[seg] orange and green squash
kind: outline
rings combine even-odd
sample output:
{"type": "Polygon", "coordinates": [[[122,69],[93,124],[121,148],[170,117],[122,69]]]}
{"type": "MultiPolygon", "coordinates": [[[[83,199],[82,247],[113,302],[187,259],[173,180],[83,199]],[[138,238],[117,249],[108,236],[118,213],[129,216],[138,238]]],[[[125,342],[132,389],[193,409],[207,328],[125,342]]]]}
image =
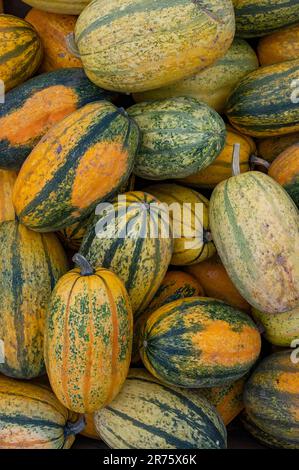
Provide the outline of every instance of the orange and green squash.
{"type": "Polygon", "coordinates": [[[261,139],[257,139],[257,145],[258,155],[268,162],[272,162],[285,150],[289,147],[296,143],[299,143],[299,132],[295,132],[295,133],[278,136],[261,139]]]}
{"type": "Polygon", "coordinates": [[[299,339],[299,308],[292,310],[293,311],[273,315],[262,312],[252,308],[252,314],[257,323],[261,325],[264,337],[272,344],[276,346],[286,347],[290,347],[293,341],[299,339]]]}
{"type": "Polygon", "coordinates": [[[68,227],[57,232],[59,238],[66,247],[72,250],[79,250],[86,232],[89,221],[89,216],[87,218],[81,221],[75,223],[68,227]]]}
{"type": "Polygon", "coordinates": [[[283,187],[294,201],[298,208],[299,206],[299,142],[286,149],[282,154],[281,154],[276,158],[270,167],[268,174],[283,187]]]}
{"type": "Polygon", "coordinates": [[[13,189],[17,176],[16,172],[1,170],[0,168],[0,223],[8,221],[12,221],[15,220],[15,213],[12,201],[12,197],[13,189]]]}
{"type": "Polygon", "coordinates": [[[270,35],[264,37],[260,39],[257,50],[260,63],[263,66],[269,65],[295,59],[299,59],[299,25],[296,24],[280,30],[270,35]]]}

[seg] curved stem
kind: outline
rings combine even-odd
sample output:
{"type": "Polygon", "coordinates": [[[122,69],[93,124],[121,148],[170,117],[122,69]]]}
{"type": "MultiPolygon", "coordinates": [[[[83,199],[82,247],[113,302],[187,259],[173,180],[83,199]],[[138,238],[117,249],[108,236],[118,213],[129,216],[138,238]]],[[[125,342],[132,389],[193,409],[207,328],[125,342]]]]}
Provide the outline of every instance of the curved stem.
{"type": "Polygon", "coordinates": [[[240,143],[236,143],[238,144],[234,144],[233,157],[232,166],[232,170],[233,176],[237,176],[241,174],[240,163],[240,143]]]}
{"type": "Polygon", "coordinates": [[[64,429],[64,433],[65,437],[67,437],[71,435],[75,435],[78,434],[85,428],[86,424],[85,416],[83,415],[81,415],[77,421],[73,423],[73,422],[68,421],[65,426],[64,429]]]}
{"type": "Polygon", "coordinates": [[[83,276],[89,276],[94,274],[94,270],[91,265],[84,256],[79,253],[78,253],[74,255],[72,259],[75,264],[80,268],[82,277],[83,276]]]}
{"type": "Polygon", "coordinates": [[[74,33],[69,33],[65,38],[66,45],[69,52],[74,56],[78,58],[80,58],[81,57],[75,41],[75,37],[74,33]]]}
{"type": "Polygon", "coordinates": [[[250,167],[252,171],[254,169],[256,165],[262,166],[268,171],[271,165],[269,162],[258,156],[254,154],[253,153],[250,157],[250,167]]]}

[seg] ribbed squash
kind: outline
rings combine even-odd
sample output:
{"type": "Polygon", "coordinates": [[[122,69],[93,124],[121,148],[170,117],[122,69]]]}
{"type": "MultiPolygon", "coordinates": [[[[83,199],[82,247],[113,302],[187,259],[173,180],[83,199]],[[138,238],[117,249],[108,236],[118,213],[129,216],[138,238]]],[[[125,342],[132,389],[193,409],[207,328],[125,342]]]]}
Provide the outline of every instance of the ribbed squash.
{"type": "Polygon", "coordinates": [[[132,312],[130,302],[122,281],[112,272],[102,268],[94,271],[86,260],[79,255],[74,258],[80,267],[71,271],[61,278],[54,289],[49,303],[45,333],[45,360],[50,383],[55,394],[61,402],[70,410],[81,413],[92,413],[104,406],[108,405],[119,392],[127,376],[131,357],[133,329],[132,312]]]}
{"type": "Polygon", "coordinates": [[[252,319],[246,314],[220,301],[214,299],[201,297],[192,297],[187,299],[182,299],[168,304],[155,311],[148,319],[142,332],[139,345],[141,358],[147,369],[156,377],[166,383],[188,388],[209,387],[219,386],[238,379],[245,375],[255,362],[259,356],[261,345],[260,335],[252,319]]]}
{"type": "Polygon", "coordinates": [[[41,39],[44,51],[44,55],[40,70],[40,71],[47,72],[62,68],[75,67],[82,67],[82,63],[80,59],[74,56],[70,51],[67,44],[67,36],[74,32],[77,16],[51,13],[33,8],[29,12],[25,18],[30,24],[32,24],[38,33],[41,39]]]}
{"type": "Polygon", "coordinates": [[[139,140],[139,131],[137,126],[126,114],[107,101],[102,101],[89,104],[74,112],[52,128],[33,150],[20,171],[14,189],[14,204],[17,215],[22,222],[31,229],[42,232],[59,230],[87,217],[93,210],[99,202],[114,194],[128,179],[131,173],[139,140]]]}
{"type": "Polygon", "coordinates": [[[235,30],[235,24],[233,8],[230,0],[209,0],[208,4],[186,0],[175,1],[171,0],[158,1],[146,0],[115,0],[107,2],[106,0],[96,0],[91,3],[80,16],[76,25],[75,38],[86,72],[90,79],[103,88],[125,92],[139,92],[161,87],[192,75],[206,67],[225,54],[232,42],[235,30]]]}
{"type": "Polygon", "coordinates": [[[123,280],[131,300],[133,310],[136,317],[148,306],[159,287],[166,273],[171,259],[173,246],[172,234],[169,225],[168,215],[164,208],[159,206],[159,201],[152,196],[142,192],[129,192],[113,200],[111,205],[104,205],[98,210],[96,215],[90,222],[80,250],[81,254],[86,257],[93,267],[103,266],[112,270],[123,280]]]}
{"type": "Polygon", "coordinates": [[[148,193],[152,194],[163,203],[167,204],[173,228],[174,238],[174,249],[171,264],[177,266],[190,265],[198,263],[212,256],[215,252],[215,247],[211,239],[211,234],[209,230],[209,201],[204,196],[190,188],[188,188],[175,184],[160,184],[155,186],[150,186],[145,189],[148,193]]]}
{"type": "Polygon", "coordinates": [[[261,157],[269,162],[273,162],[281,153],[289,147],[296,143],[299,143],[299,132],[294,132],[296,133],[261,139],[260,138],[257,142],[258,153],[261,157]]]}
{"type": "Polygon", "coordinates": [[[222,150],[225,144],[226,131],[224,122],[218,114],[204,103],[190,97],[180,97],[164,100],[137,104],[128,109],[128,113],[136,121],[142,132],[141,145],[138,151],[134,169],[136,175],[148,180],[160,180],[186,177],[203,169],[213,162],[222,150]]]}
{"type": "Polygon", "coordinates": [[[270,168],[268,174],[281,185],[284,187],[284,188],[294,201],[299,208],[299,142],[284,151],[282,154],[275,159],[270,168]]]}
{"type": "Polygon", "coordinates": [[[58,280],[67,270],[67,261],[62,247],[54,234],[36,234],[15,221],[0,223],[0,302],[1,306],[0,315],[0,337],[4,342],[4,363],[0,363],[0,372],[12,377],[28,379],[41,375],[44,371],[43,349],[46,308],[53,288],[58,280]]]}
{"type": "Polygon", "coordinates": [[[18,381],[0,376],[0,449],[67,449],[71,447],[74,441],[75,436],[82,428],[82,420],[68,410],[63,406],[49,389],[31,383],[18,381]]]}
{"type": "Polygon", "coordinates": [[[292,310],[293,311],[273,315],[262,312],[255,309],[252,310],[252,314],[255,319],[262,327],[264,331],[264,337],[272,344],[277,346],[286,347],[290,347],[293,341],[299,339],[299,308],[292,310]]]}
{"type": "Polygon", "coordinates": [[[113,449],[219,449],[226,448],[226,429],[214,407],[196,391],[180,389],[163,385],[145,371],[141,369],[132,369],[121,392],[109,407],[103,409],[95,414],[95,424],[104,441],[113,449]]]}
{"type": "Polygon", "coordinates": [[[268,176],[260,172],[249,172],[231,178],[225,182],[220,183],[214,191],[210,203],[210,223],[213,239],[222,261],[231,279],[240,293],[251,305],[259,310],[270,313],[275,313],[289,311],[299,306],[299,214],[295,205],[281,186],[268,176]]]}
{"type": "Polygon", "coordinates": [[[200,263],[191,266],[185,267],[186,271],[197,279],[204,290],[206,296],[218,299],[223,301],[234,307],[247,312],[250,313],[251,309],[250,305],[246,301],[240,294],[232,282],[228,274],[219,257],[216,255],[211,258],[200,263]]]}
{"type": "Polygon", "coordinates": [[[240,168],[242,173],[250,170],[250,156],[257,150],[254,141],[249,137],[241,134],[231,128],[227,130],[226,142],[224,148],[217,158],[205,169],[188,177],[180,181],[184,184],[204,188],[214,188],[218,184],[231,176],[232,170],[232,160],[234,145],[238,143],[240,144],[240,168]]]}
{"type": "Polygon", "coordinates": [[[19,169],[23,162],[40,140],[54,125],[79,108],[93,101],[104,99],[113,99],[114,95],[100,89],[91,83],[80,68],[69,68],[40,75],[13,90],[6,95],[5,103],[0,106],[0,167],[7,169],[19,169]]]}
{"type": "Polygon", "coordinates": [[[134,100],[138,102],[184,96],[190,96],[199,99],[221,114],[224,110],[227,98],[241,79],[247,74],[258,68],[258,60],[255,52],[247,42],[241,39],[235,39],[233,43],[225,55],[209,67],[206,68],[197,74],[175,83],[166,87],[134,94],[134,100]]]}
{"type": "Polygon", "coordinates": [[[0,170],[0,222],[3,222],[15,220],[15,213],[12,201],[12,197],[13,189],[17,176],[16,172],[10,171],[0,170]]]}
{"type": "Polygon", "coordinates": [[[86,232],[89,221],[89,217],[81,221],[77,222],[66,228],[56,233],[61,240],[65,246],[73,250],[79,250],[86,232]]]}
{"type": "Polygon", "coordinates": [[[290,447],[299,449],[299,364],[291,360],[291,349],[273,354],[262,361],[250,378],[245,387],[244,398],[246,412],[250,420],[265,433],[279,440],[282,447],[290,447]]]}
{"type": "Polygon", "coordinates": [[[27,80],[35,73],[41,63],[43,52],[41,41],[35,29],[29,23],[22,19],[11,15],[4,14],[0,14],[0,42],[1,46],[0,57],[0,79],[4,83],[5,93],[27,80]]]}
{"type": "Polygon", "coordinates": [[[269,65],[290,60],[299,59],[299,24],[294,25],[283,29],[261,39],[260,40],[257,48],[259,60],[262,66],[269,65]]]}
{"type": "Polygon", "coordinates": [[[299,77],[299,60],[294,60],[259,68],[257,71],[251,73],[241,80],[238,85],[230,96],[226,108],[226,113],[232,125],[241,132],[256,137],[266,137],[292,133],[299,130],[299,121],[298,94],[296,88],[296,84],[299,77]]]}
{"type": "Polygon", "coordinates": [[[87,5],[92,0],[24,0],[24,2],[31,6],[39,9],[44,11],[63,14],[77,15],[81,13],[81,12],[87,5]]]}
{"type": "Polygon", "coordinates": [[[94,415],[93,413],[91,414],[86,414],[85,417],[85,422],[86,424],[84,428],[81,432],[80,434],[91,439],[97,440],[101,440],[101,439],[96,429],[94,421],[94,415]]]}
{"type": "Polygon", "coordinates": [[[283,27],[289,25],[299,22],[299,5],[297,0],[233,0],[234,8],[235,6],[237,36],[246,37],[253,37],[267,35],[274,31],[283,27]]]}

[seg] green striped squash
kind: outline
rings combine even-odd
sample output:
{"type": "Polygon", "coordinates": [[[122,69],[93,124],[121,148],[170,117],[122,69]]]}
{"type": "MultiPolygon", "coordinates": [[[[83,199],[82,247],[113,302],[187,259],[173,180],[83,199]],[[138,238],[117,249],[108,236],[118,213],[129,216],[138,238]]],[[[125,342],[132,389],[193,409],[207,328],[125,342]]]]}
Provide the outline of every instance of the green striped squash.
{"type": "Polygon", "coordinates": [[[287,350],[271,355],[262,361],[250,378],[245,387],[244,398],[246,412],[249,418],[253,423],[257,427],[263,432],[273,437],[281,447],[290,447],[299,449],[299,364],[291,358],[292,350],[287,350]]]}
{"type": "Polygon", "coordinates": [[[94,209],[99,202],[115,194],[129,178],[132,171],[135,155],[139,140],[139,130],[137,126],[127,115],[123,109],[118,109],[112,104],[106,101],[100,101],[88,104],[69,115],[50,130],[33,150],[22,167],[15,184],[13,198],[17,216],[22,223],[33,230],[44,232],[60,230],[86,218],[94,209]]]}
{"type": "Polygon", "coordinates": [[[259,68],[257,71],[251,73],[242,79],[229,98],[226,107],[226,113],[232,125],[240,131],[246,134],[256,137],[266,137],[282,135],[292,133],[299,130],[299,110],[297,100],[297,95],[296,82],[299,78],[299,60],[294,60],[259,68]]]}
{"type": "Polygon", "coordinates": [[[66,247],[72,250],[79,250],[81,246],[84,236],[86,232],[89,221],[89,217],[81,221],[77,222],[66,228],[61,230],[57,234],[59,238],[66,247]]]}
{"type": "Polygon", "coordinates": [[[70,68],[39,75],[35,77],[6,94],[5,101],[0,107],[0,168],[7,169],[19,169],[26,158],[44,135],[49,131],[51,127],[79,108],[92,101],[115,98],[114,94],[100,89],[90,82],[81,68],[70,68]]]}
{"type": "Polygon", "coordinates": [[[221,114],[224,110],[227,98],[241,79],[249,73],[257,69],[259,65],[256,53],[248,43],[241,39],[235,39],[227,53],[212,65],[206,68],[195,75],[165,87],[140,93],[134,94],[134,100],[138,102],[163,99],[182,96],[190,96],[199,99],[221,114]]]}
{"type": "Polygon", "coordinates": [[[0,364],[0,373],[17,378],[29,379],[40,375],[45,372],[43,350],[46,309],[53,288],[58,280],[68,269],[67,261],[62,247],[54,234],[39,234],[31,231],[15,221],[0,223],[0,302],[1,306],[0,315],[0,338],[4,343],[4,362],[0,364]]]}
{"type": "Polygon", "coordinates": [[[298,449],[297,443],[292,443],[291,441],[277,438],[277,437],[264,431],[255,424],[249,417],[245,411],[241,417],[241,422],[246,430],[258,441],[263,445],[272,448],[296,449],[298,449]]]}
{"type": "Polygon", "coordinates": [[[299,5],[297,0],[233,0],[234,8],[235,6],[237,36],[246,37],[253,37],[266,35],[271,33],[276,30],[289,25],[294,24],[299,22],[299,5]]]}
{"type": "Polygon", "coordinates": [[[216,387],[236,380],[246,374],[258,358],[261,346],[261,340],[260,335],[252,319],[246,314],[220,301],[214,299],[201,297],[192,297],[172,302],[156,310],[148,319],[141,333],[139,345],[141,358],[148,371],[163,382],[186,388],[216,387]]]}
{"type": "Polygon", "coordinates": [[[65,14],[77,15],[81,13],[84,8],[89,4],[91,0],[24,0],[24,4],[25,3],[35,8],[45,11],[54,13],[65,14]]]}
{"type": "Polygon", "coordinates": [[[260,172],[249,172],[231,178],[221,183],[215,188],[210,201],[210,225],[214,242],[223,263],[232,281],[240,293],[252,306],[261,311],[272,314],[291,310],[299,306],[299,214],[295,205],[283,188],[270,177],[260,172]]]}
{"type": "Polygon", "coordinates": [[[113,449],[220,449],[226,448],[226,429],[221,419],[213,406],[196,391],[180,389],[163,385],[142,369],[132,369],[120,394],[110,405],[95,414],[95,423],[98,432],[106,443],[113,449]]]}
{"type": "Polygon", "coordinates": [[[172,256],[173,242],[171,230],[165,209],[159,206],[159,201],[152,196],[142,192],[129,192],[114,199],[111,204],[105,204],[97,210],[97,215],[91,220],[81,246],[80,252],[91,264],[94,268],[102,266],[112,270],[123,280],[130,297],[135,317],[148,306],[159,287],[166,273],[172,256]]]}
{"type": "Polygon", "coordinates": [[[87,76],[98,85],[104,88],[128,93],[155,89],[189,76],[206,67],[225,54],[232,42],[235,30],[234,12],[231,0],[210,0],[204,3],[192,0],[94,0],[81,14],[75,27],[75,39],[87,76]]]}
{"type": "Polygon", "coordinates": [[[183,178],[204,169],[212,163],[220,153],[225,145],[226,131],[225,125],[221,117],[204,103],[190,97],[179,97],[165,100],[137,104],[128,109],[128,113],[138,124],[142,132],[141,145],[137,154],[134,170],[136,175],[149,180],[160,180],[176,178],[183,178]]]}
{"type": "Polygon", "coordinates": [[[291,311],[274,315],[261,312],[255,309],[252,310],[252,314],[255,320],[261,325],[264,330],[264,337],[272,344],[277,346],[286,347],[290,347],[293,341],[299,339],[299,307],[291,311]]]}

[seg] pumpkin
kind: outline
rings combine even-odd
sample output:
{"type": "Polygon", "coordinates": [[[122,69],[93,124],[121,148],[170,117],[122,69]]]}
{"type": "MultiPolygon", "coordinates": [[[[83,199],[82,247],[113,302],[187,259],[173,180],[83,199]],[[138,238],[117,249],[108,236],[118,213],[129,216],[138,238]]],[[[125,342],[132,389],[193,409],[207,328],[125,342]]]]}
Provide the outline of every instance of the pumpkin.
{"type": "Polygon", "coordinates": [[[299,337],[299,308],[292,310],[293,311],[273,315],[262,312],[255,309],[252,310],[252,314],[255,319],[264,331],[264,337],[272,344],[277,346],[286,347],[290,347],[293,341],[297,340],[299,337]]]}
{"type": "Polygon", "coordinates": [[[299,132],[294,132],[296,133],[260,139],[257,142],[258,154],[265,160],[271,163],[285,150],[289,147],[298,142],[299,144],[299,132]]]}
{"type": "Polygon", "coordinates": [[[207,6],[191,0],[182,0],[178,2],[167,0],[158,3],[151,0],[145,0],[141,3],[137,0],[115,0],[111,3],[104,0],[96,0],[89,4],[79,17],[75,30],[75,39],[86,73],[92,81],[106,89],[130,93],[144,91],[161,87],[192,75],[213,63],[227,51],[233,40],[235,29],[235,24],[233,8],[230,0],[210,0],[207,6]]]}
{"type": "Polygon", "coordinates": [[[159,201],[152,196],[142,192],[129,192],[114,199],[111,204],[105,204],[97,209],[97,213],[90,222],[81,247],[80,252],[91,264],[95,268],[102,266],[113,270],[124,282],[131,300],[133,310],[136,317],[148,306],[159,287],[166,273],[171,259],[173,246],[172,234],[169,226],[168,215],[165,209],[159,206],[159,201]]]}
{"type": "Polygon", "coordinates": [[[121,280],[112,272],[102,268],[94,271],[86,260],[78,253],[73,259],[79,266],[62,277],[58,282],[53,292],[49,303],[45,333],[45,345],[44,352],[47,371],[52,388],[61,403],[74,412],[83,413],[92,413],[104,406],[108,405],[119,392],[127,375],[131,357],[133,328],[131,307],[127,293],[121,280]]]}
{"type": "Polygon", "coordinates": [[[135,175],[151,180],[160,180],[186,177],[205,168],[215,160],[224,147],[226,134],[225,124],[220,116],[205,104],[191,97],[179,97],[165,100],[137,104],[128,109],[128,113],[136,121],[142,132],[141,145],[138,152],[134,168],[135,175]]]}
{"type": "Polygon", "coordinates": [[[270,168],[268,174],[281,185],[284,187],[284,188],[294,201],[299,208],[299,142],[286,149],[280,156],[275,159],[270,168]]]}
{"type": "Polygon", "coordinates": [[[115,449],[219,449],[226,448],[226,429],[214,407],[196,391],[180,389],[163,385],[142,369],[132,369],[118,397],[107,407],[95,413],[96,428],[109,447],[115,449]]]}
{"type": "Polygon", "coordinates": [[[16,172],[10,171],[0,170],[0,223],[7,221],[15,220],[15,213],[12,201],[12,195],[13,189],[17,176],[16,172]]]}
{"type": "Polygon", "coordinates": [[[4,14],[0,14],[0,41],[1,45],[0,60],[0,80],[3,82],[5,90],[0,90],[0,93],[7,92],[11,89],[19,85],[28,79],[37,71],[42,59],[43,51],[41,41],[35,29],[29,23],[22,19],[11,15],[4,14]]]}
{"type": "Polygon", "coordinates": [[[148,371],[161,381],[181,387],[194,388],[220,386],[240,378],[246,374],[256,361],[260,353],[261,343],[260,335],[252,319],[246,314],[216,299],[200,297],[192,297],[185,299],[181,299],[163,306],[154,312],[148,319],[141,334],[139,345],[141,358],[148,371]]]}
{"type": "Polygon", "coordinates": [[[58,13],[63,14],[78,15],[88,4],[92,0],[32,0],[24,0],[24,4],[25,3],[33,7],[44,11],[58,13]]]}
{"type": "Polygon", "coordinates": [[[73,33],[77,19],[76,16],[55,13],[51,13],[33,8],[29,12],[25,18],[37,31],[41,39],[44,51],[43,61],[41,65],[40,71],[47,72],[62,68],[75,67],[82,67],[82,63],[80,59],[74,56],[68,47],[67,40],[67,36],[73,33]]]}
{"type": "Polygon", "coordinates": [[[188,273],[195,277],[203,288],[206,296],[219,299],[236,308],[250,313],[251,308],[247,301],[242,297],[232,282],[228,274],[219,257],[216,255],[211,258],[200,263],[190,266],[184,268],[188,273]]]}
{"type": "Polygon", "coordinates": [[[79,108],[92,101],[104,99],[112,100],[115,96],[98,88],[91,83],[80,68],[63,69],[37,76],[6,94],[5,103],[0,106],[0,167],[7,169],[19,169],[26,158],[42,138],[54,125],[79,108]]]}
{"type": "Polygon", "coordinates": [[[269,65],[295,59],[299,59],[299,24],[290,26],[265,37],[261,38],[258,44],[258,54],[259,60],[262,66],[269,65]]]}
{"type": "Polygon", "coordinates": [[[67,449],[71,447],[75,438],[75,434],[79,433],[84,425],[83,420],[69,411],[58,401],[53,392],[45,387],[0,376],[0,413],[1,417],[0,424],[0,449],[67,449]]]}
{"type": "Polygon", "coordinates": [[[172,222],[174,235],[174,249],[171,264],[177,266],[190,265],[198,263],[212,256],[215,252],[215,247],[212,241],[209,226],[209,201],[202,195],[193,189],[184,187],[176,184],[164,184],[146,187],[145,189],[148,193],[152,194],[163,203],[167,204],[172,222]]]}
{"type": "Polygon", "coordinates": [[[34,149],[22,167],[17,179],[14,189],[14,204],[17,215],[22,223],[34,230],[43,232],[60,230],[86,218],[94,209],[99,202],[114,194],[128,179],[131,173],[139,140],[139,131],[136,125],[126,114],[107,101],[101,101],[88,104],[68,116],[50,130],[34,149]],[[34,171],[38,167],[38,172],[34,171]]]}
{"type": "Polygon", "coordinates": [[[67,271],[67,260],[61,245],[54,234],[42,234],[34,233],[14,220],[0,223],[0,301],[1,305],[0,316],[0,337],[4,343],[4,362],[0,364],[0,372],[11,377],[29,379],[44,374],[44,366],[43,349],[45,320],[47,304],[50,298],[51,292],[59,278],[67,271]]]}
{"type": "Polygon", "coordinates": [[[190,77],[186,78],[166,87],[134,94],[134,100],[138,102],[154,100],[183,96],[190,96],[204,102],[219,113],[224,111],[226,101],[229,95],[241,79],[250,72],[257,69],[259,65],[257,57],[255,52],[247,42],[241,39],[235,39],[225,55],[210,66],[190,77]]]}
{"type": "Polygon", "coordinates": [[[246,385],[244,395],[245,408],[249,419],[263,432],[280,441],[280,447],[286,447],[299,448],[299,364],[291,360],[291,350],[287,350],[281,352],[275,353],[264,359],[253,373],[246,385]]]}

